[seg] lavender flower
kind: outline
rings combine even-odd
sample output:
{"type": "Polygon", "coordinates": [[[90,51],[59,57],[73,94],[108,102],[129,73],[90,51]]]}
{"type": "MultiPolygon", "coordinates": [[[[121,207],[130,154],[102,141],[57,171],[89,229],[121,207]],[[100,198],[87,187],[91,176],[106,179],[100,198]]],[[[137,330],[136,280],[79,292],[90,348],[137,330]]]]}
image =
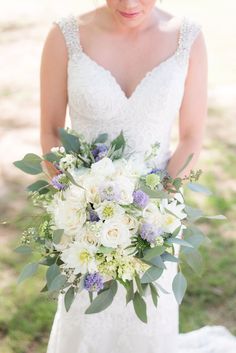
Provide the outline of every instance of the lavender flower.
{"type": "Polygon", "coordinates": [[[162,227],[158,227],[150,223],[143,223],[141,227],[141,229],[140,234],[143,239],[148,241],[150,243],[155,243],[157,237],[162,236],[160,235],[164,232],[163,231],[162,227]]]}
{"type": "Polygon", "coordinates": [[[94,210],[90,210],[89,213],[89,220],[92,222],[96,222],[100,220],[100,219],[96,211],[94,210]]]}
{"type": "Polygon", "coordinates": [[[144,208],[147,204],[149,201],[149,197],[146,193],[141,190],[135,190],[133,193],[133,202],[138,206],[142,208],[144,208]]]}
{"type": "Polygon", "coordinates": [[[92,150],[92,153],[95,159],[95,161],[99,161],[101,159],[106,156],[108,149],[108,148],[105,144],[101,144],[96,147],[96,148],[92,150]]]}
{"type": "Polygon", "coordinates": [[[98,271],[93,273],[87,274],[84,280],[84,288],[89,291],[98,291],[102,289],[103,289],[104,286],[103,279],[98,271]]]}
{"type": "Polygon", "coordinates": [[[66,180],[66,176],[63,174],[59,174],[55,176],[51,179],[51,183],[55,189],[60,190],[58,191],[65,190],[67,186],[66,180]]]}
{"type": "Polygon", "coordinates": [[[116,201],[118,202],[120,198],[120,191],[119,186],[114,182],[112,181],[108,181],[99,186],[99,191],[101,198],[102,201],[106,200],[111,201],[116,201]]]}

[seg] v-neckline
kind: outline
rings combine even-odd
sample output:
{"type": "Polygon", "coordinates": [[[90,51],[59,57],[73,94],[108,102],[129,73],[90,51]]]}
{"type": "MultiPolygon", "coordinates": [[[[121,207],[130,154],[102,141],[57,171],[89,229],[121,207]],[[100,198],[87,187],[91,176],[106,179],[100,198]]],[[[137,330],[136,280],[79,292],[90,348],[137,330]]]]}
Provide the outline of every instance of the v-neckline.
{"type": "Polygon", "coordinates": [[[144,83],[149,76],[153,74],[157,71],[165,64],[166,64],[173,59],[174,59],[178,52],[180,48],[182,39],[183,30],[185,23],[186,17],[184,16],[182,17],[181,24],[179,30],[177,46],[173,54],[172,54],[148,71],[145,74],[142,78],[137,84],[132,92],[129,96],[127,96],[124,90],[119,83],[116,78],[109,69],[106,68],[95,60],[90,57],[84,50],[80,42],[80,34],[78,21],[76,17],[74,16],[75,25],[76,31],[76,38],[77,38],[81,53],[88,60],[95,65],[109,76],[117,87],[125,100],[128,102],[135,96],[138,90],[144,83]]]}

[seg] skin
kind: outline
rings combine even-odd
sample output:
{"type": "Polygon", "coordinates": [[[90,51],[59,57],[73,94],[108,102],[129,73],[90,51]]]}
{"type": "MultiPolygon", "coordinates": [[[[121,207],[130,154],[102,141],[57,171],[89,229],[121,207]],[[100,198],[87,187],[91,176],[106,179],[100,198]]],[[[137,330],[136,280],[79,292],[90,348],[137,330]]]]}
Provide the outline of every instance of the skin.
{"type": "MultiPolygon", "coordinates": [[[[135,88],[145,75],[149,71],[174,53],[177,44],[181,19],[155,6],[156,0],[107,0],[107,4],[91,12],[84,14],[79,18],[80,28],[80,39],[84,52],[99,64],[109,70],[116,79],[121,88],[128,98],[134,92],[135,88]],[[140,14],[131,20],[123,17],[118,11],[129,13],[137,12],[140,14]]],[[[208,68],[206,44],[201,30],[191,48],[189,60],[189,67],[185,83],[185,90],[179,114],[179,139],[177,147],[168,163],[167,170],[172,177],[176,176],[177,172],[190,154],[194,152],[194,156],[188,166],[179,176],[189,175],[190,170],[194,168],[198,159],[202,146],[207,114],[207,88],[208,68]]],[[[47,36],[42,53],[40,77],[41,87],[40,93],[41,99],[41,126],[40,130],[41,144],[43,153],[49,152],[51,148],[60,144],[57,134],[58,127],[64,127],[68,99],[67,94],[67,50],[63,36],[57,25],[53,25],[47,36]]]]}

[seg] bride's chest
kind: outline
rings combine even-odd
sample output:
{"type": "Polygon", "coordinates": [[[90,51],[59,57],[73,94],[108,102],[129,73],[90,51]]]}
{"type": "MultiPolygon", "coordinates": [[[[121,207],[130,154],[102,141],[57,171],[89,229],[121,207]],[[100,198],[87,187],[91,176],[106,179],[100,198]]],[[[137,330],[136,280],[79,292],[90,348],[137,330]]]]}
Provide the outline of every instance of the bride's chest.
{"type": "Polygon", "coordinates": [[[183,95],[184,82],[187,68],[180,66],[174,56],[169,58],[153,68],[151,71],[147,71],[134,85],[132,92],[127,96],[121,85],[112,73],[94,61],[84,53],[81,53],[80,57],[70,60],[68,64],[68,91],[69,105],[72,110],[79,115],[87,117],[92,120],[95,119],[106,120],[121,115],[143,114],[145,116],[153,117],[161,114],[165,114],[171,110],[175,113],[179,108],[183,95]]]}

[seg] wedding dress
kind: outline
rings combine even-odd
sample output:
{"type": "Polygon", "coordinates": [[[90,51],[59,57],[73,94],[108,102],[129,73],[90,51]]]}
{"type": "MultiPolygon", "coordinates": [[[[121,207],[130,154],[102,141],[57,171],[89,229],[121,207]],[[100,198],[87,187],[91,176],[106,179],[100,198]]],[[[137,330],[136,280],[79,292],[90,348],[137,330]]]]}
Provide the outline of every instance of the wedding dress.
{"type": "MultiPolygon", "coordinates": [[[[157,162],[158,168],[165,168],[170,155],[169,147],[171,127],[175,118],[178,114],[183,96],[185,80],[188,68],[190,49],[201,28],[199,24],[187,17],[183,17],[176,50],[172,55],[148,72],[128,98],[111,72],[96,62],[85,53],[80,43],[78,22],[75,16],[70,15],[56,21],[64,36],[68,51],[68,102],[72,128],[82,133],[90,140],[102,132],[108,132],[111,139],[117,136],[122,129],[129,145],[126,151],[134,151],[138,155],[146,151],[152,142],[160,141],[160,150],[157,162]]],[[[136,317],[131,301],[126,307],[125,300],[125,289],[120,286],[112,304],[105,311],[95,314],[84,314],[85,309],[89,306],[89,299],[87,291],[83,291],[77,296],[68,313],[64,309],[63,294],[59,295],[57,311],[54,320],[50,336],[47,353],[223,353],[236,353],[236,339],[222,326],[205,327],[186,334],[179,334],[178,330],[179,320],[178,307],[171,288],[172,280],[177,270],[176,263],[168,262],[164,276],[158,282],[169,294],[160,293],[158,308],[154,307],[150,294],[145,298],[148,310],[148,324],[142,322],[136,317]]]]}

